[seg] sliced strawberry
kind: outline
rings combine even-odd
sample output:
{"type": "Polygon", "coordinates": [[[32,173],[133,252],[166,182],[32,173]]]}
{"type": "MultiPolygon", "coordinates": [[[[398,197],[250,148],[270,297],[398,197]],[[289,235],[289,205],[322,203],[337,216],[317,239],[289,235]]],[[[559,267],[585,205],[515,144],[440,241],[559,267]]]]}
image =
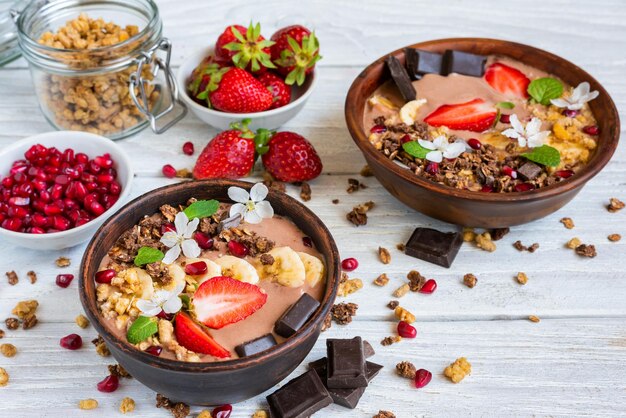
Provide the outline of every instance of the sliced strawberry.
{"type": "Polygon", "coordinates": [[[176,316],[175,321],[175,333],[178,343],[184,347],[196,353],[207,354],[220,358],[226,358],[230,357],[230,352],[221,346],[198,324],[187,314],[183,312],[179,312],[176,316]]]}
{"type": "Polygon", "coordinates": [[[215,329],[219,329],[227,325],[243,320],[261,308],[267,302],[267,294],[258,286],[228,277],[218,276],[203,282],[198,288],[193,297],[193,305],[197,319],[209,327],[215,329]]]}
{"type": "Polygon", "coordinates": [[[426,117],[424,121],[428,124],[435,127],[444,126],[454,130],[466,130],[474,132],[481,132],[486,130],[492,126],[497,116],[497,112],[495,108],[481,99],[477,98],[468,102],[458,104],[442,105],[426,117]]]}
{"type": "Polygon", "coordinates": [[[527,90],[530,82],[526,75],[517,69],[511,67],[501,63],[494,63],[485,70],[485,79],[489,85],[497,91],[505,95],[515,97],[528,98],[528,94],[527,90]]]}

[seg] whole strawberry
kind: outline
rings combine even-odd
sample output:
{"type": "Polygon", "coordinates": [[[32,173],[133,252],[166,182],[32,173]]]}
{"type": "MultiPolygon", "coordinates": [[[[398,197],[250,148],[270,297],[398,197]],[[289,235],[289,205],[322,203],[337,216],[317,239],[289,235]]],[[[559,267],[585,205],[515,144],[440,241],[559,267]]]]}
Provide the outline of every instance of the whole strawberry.
{"type": "Polygon", "coordinates": [[[238,178],[247,176],[252,170],[256,158],[255,149],[254,133],[247,128],[247,124],[250,120],[245,120],[240,124],[235,124],[231,125],[231,129],[220,133],[208,143],[201,153],[197,160],[193,172],[194,179],[221,178],[238,178]]]}
{"type": "Polygon", "coordinates": [[[273,101],[270,109],[278,108],[289,104],[291,100],[291,87],[285,83],[282,78],[270,72],[266,72],[257,77],[260,82],[267,87],[273,97],[273,101]]]}
{"type": "Polygon", "coordinates": [[[216,57],[232,62],[235,66],[255,73],[264,71],[268,68],[276,68],[270,58],[270,47],[275,43],[265,39],[261,34],[261,28],[259,22],[255,25],[251,24],[247,29],[241,25],[233,25],[226,28],[222,34],[218,37],[215,48],[216,57]]]}
{"type": "Polygon", "coordinates": [[[248,72],[238,68],[229,67],[217,70],[210,74],[210,80],[205,91],[196,96],[201,100],[206,100],[209,107],[226,112],[237,113],[250,113],[263,111],[269,109],[273,101],[272,95],[268,89],[248,72]]]}
{"type": "Polygon", "coordinates": [[[319,52],[319,42],[314,33],[300,25],[293,25],[279,30],[271,36],[271,40],[275,42],[271,47],[271,59],[276,64],[278,72],[286,77],[285,82],[290,85],[296,83],[301,86],[306,79],[306,75],[310,74],[313,70],[317,61],[321,59],[319,52]]]}
{"type": "Polygon", "coordinates": [[[323,167],[320,158],[310,142],[302,136],[292,132],[285,131],[274,134],[267,145],[267,152],[263,153],[264,149],[259,152],[262,153],[262,161],[267,171],[277,180],[285,182],[292,182],[307,181],[316,178],[321,172],[323,167]]]}

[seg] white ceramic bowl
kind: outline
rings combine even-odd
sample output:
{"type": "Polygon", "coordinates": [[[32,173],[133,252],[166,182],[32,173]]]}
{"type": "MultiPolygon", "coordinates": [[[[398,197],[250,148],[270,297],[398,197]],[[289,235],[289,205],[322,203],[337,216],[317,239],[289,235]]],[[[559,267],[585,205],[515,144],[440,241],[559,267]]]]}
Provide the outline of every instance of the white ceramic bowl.
{"type": "Polygon", "coordinates": [[[77,153],[81,152],[86,154],[91,158],[102,154],[109,153],[115,162],[114,167],[117,171],[117,180],[123,188],[118,201],[101,215],[88,223],[75,228],[64,231],[45,234],[34,234],[15,232],[0,227],[0,238],[4,241],[18,246],[41,250],[57,250],[74,246],[91,238],[106,218],[122,207],[129,194],[134,174],[130,160],[119,145],[104,137],[89,133],[73,131],[55,131],[25,138],[5,148],[0,151],[0,178],[4,178],[9,173],[12,163],[16,160],[23,159],[25,151],[35,144],[41,144],[47,147],[53,146],[62,151],[70,147],[77,153]]]}
{"type": "Polygon", "coordinates": [[[229,129],[231,123],[240,121],[244,119],[251,119],[250,128],[254,130],[261,128],[273,130],[278,128],[294,117],[301,111],[312,92],[316,83],[316,70],[310,75],[302,86],[292,86],[292,101],[288,105],[275,109],[253,113],[229,113],[207,108],[193,101],[187,92],[186,86],[188,78],[199,63],[206,57],[213,54],[214,47],[207,47],[194,53],[184,61],[178,70],[176,79],[180,97],[191,111],[200,119],[206,123],[220,130],[229,129]]]}

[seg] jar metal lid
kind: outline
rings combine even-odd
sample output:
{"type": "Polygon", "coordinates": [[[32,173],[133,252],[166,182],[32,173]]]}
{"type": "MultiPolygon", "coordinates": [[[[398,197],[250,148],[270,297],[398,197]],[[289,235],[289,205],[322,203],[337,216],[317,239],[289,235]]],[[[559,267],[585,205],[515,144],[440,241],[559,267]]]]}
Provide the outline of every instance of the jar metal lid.
{"type": "Polygon", "coordinates": [[[17,29],[11,15],[11,10],[19,10],[24,7],[26,0],[0,0],[0,66],[3,66],[16,59],[21,55],[21,53],[18,40],[17,29]]]}

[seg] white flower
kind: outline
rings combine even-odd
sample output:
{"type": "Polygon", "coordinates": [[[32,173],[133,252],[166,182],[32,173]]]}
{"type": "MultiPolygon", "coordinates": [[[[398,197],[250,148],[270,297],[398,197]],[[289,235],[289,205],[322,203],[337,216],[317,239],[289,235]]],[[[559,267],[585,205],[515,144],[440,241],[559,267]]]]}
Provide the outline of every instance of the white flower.
{"type": "Polygon", "coordinates": [[[181,252],[188,258],[195,258],[200,255],[201,250],[197,243],[192,237],[200,221],[197,217],[190,221],[185,213],[181,211],[176,215],[174,223],[175,227],[175,231],[169,231],[163,234],[160,242],[170,248],[165,255],[162,262],[166,264],[171,264],[178,258],[181,252]]]}
{"type": "Polygon", "coordinates": [[[142,316],[152,317],[157,315],[162,311],[168,314],[173,314],[179,311],[182,307],[182,302],[179,296],[186,286],[186,282],[182,281],[176,288],[171,291],[163,290],[159,290],[155,292],[150,300],[142,299],[137,300],[136,307],[142,312],[142,316]]]}
{"type": "Polygon", "coordinates": [[[540,131],[541,125],[541,120],[535,117],[532,118],[530,122],[528,122],[525,128],[514,113],[510,117],[510,123],[512,127],[502,132],[503,135],[513,139],[517,139],[519,146],[524,147],[529,147],[531,148],[538,147],[544,144],[550,132],[548,131],[540,131]]]}
{"type": "Polygon", "coordinates": [[[590,91],[590,84],[587,82],[582,82],[573,90],[571,95],[567,98],[551,99],[551,103],[555,106],[562,108],[566,108],[570,110],[580,110],[586,102],[590,101],[594,99],[599,95],[599,91],[590,91]]]}
{"type": "Polygon", "coordinates": [[[263,218],[270,218],[274,216],[274,211],[269,202],[264,201],[268,193],[268,188],[262,183],[256,183],[251,189],[249,193],[244,189],[239,187],[230,187],[228,190],[228,195],[231,200],[238,202],[231,206],[229,215],[232,217],[239,215],[246,222],[253,224],[260,223],[263,218]]]}
{"type": "Polygon", "coordinates": [[[445,136],[440,136],[431,141],[429,141],[418,139],[419,144],[423,147],[431,151],[424,157],[431,162],[440,163],[445,158],[452,159],[457,157],[468,149],[464,141],[458,141],[450,144],[445,136]]]}

